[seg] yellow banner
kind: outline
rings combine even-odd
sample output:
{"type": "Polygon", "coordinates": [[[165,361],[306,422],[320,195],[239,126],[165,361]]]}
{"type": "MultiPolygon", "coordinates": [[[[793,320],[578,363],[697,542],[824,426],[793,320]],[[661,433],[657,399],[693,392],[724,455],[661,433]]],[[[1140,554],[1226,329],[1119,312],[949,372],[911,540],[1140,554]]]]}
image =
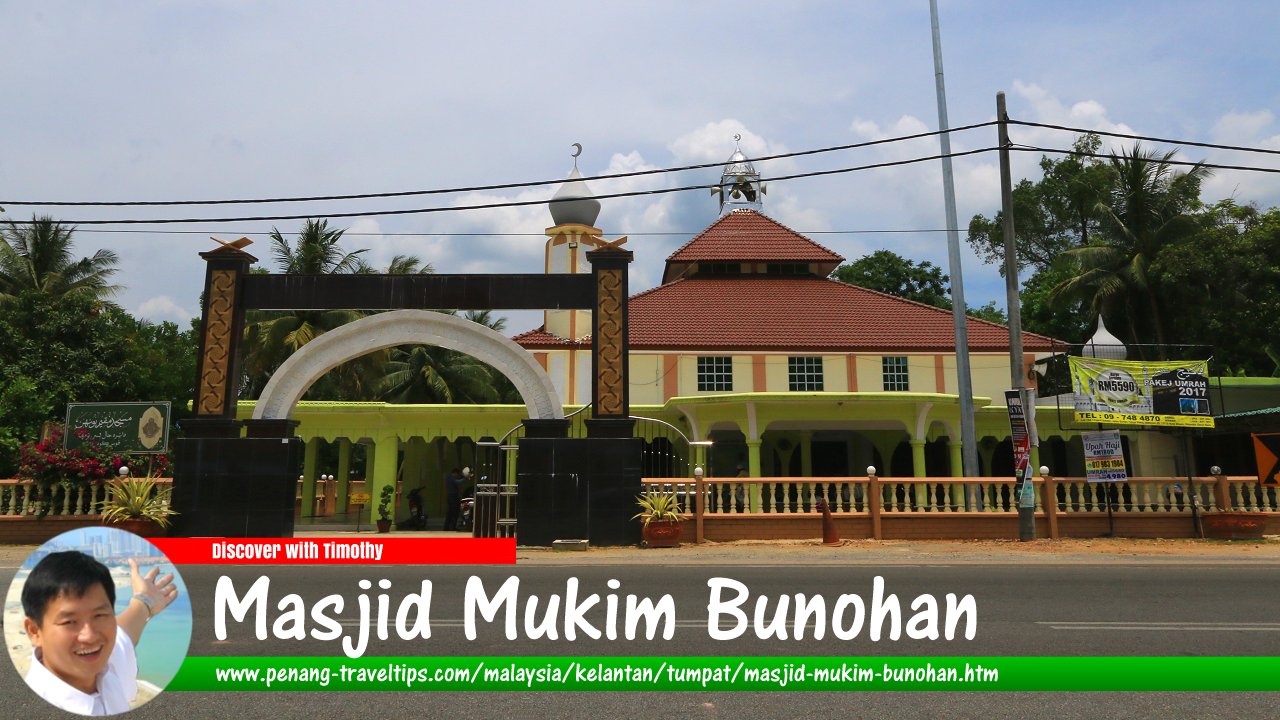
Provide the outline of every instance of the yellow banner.
{"type": "Polygon", "coordinates": [[[1068,357],[1074,393],[1075,419],[1079,422],[1111,424],[1210,428],[1214,427],[1208,392],[1207,361],[1123,361],[1068,357]]]}

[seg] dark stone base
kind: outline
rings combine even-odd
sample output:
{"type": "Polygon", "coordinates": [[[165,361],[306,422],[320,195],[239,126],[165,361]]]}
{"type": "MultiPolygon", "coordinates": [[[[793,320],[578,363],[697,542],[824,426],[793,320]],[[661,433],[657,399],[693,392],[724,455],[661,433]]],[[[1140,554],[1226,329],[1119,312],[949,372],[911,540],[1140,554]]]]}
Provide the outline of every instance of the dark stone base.
{"type": "Polygon", "coordinates": [[[640,538],[639,522],[631,519],[636,513],[635,497],[640,493],[641,465],[643,440],[635,438],[598,438],[578,439],[525,437],[519,440],[517,460],[518,495],[517,502],[517,540],[520,545],[549,546],[557,539],[588,539],[593,546],[636,545],[640,538]]]}
{"type": "Polygon", "coordinates": [[[622,418],[592,418],[585,420],[589,438],[631,438],[634,432],[635,420],[624,417],[622,418]]]}
{"type": "Polygon", "coordinates": [[[170,535],[181,537],[211,536],[218,537],[291,537],[293,533],[297,479],[301,463],[302,443],[301,438],[241,438],[189,437],[173,441],[175,454],[173,506],[177,513],[170,535]]]}
{"type": "Polygon", "coordinates": [[[240,420],[225,418],[194,417],[179,421],[178,425],[186,438],[239,438],[243,424],[240,420]]]}

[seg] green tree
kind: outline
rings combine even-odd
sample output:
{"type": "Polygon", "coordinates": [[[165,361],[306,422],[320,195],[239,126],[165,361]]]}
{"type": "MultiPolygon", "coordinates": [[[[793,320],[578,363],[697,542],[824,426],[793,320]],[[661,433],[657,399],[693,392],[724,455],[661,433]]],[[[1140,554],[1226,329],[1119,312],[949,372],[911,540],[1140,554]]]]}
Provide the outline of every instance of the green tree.
{"type": "MultiPolygon", "coordinates": [[[[950,298],[949,277],[928,261],[917,263],[888,250],[880,250],[837,268],[832,274],[832,278],[842,282],[882,292],[947,310],[953,308],[950,298]]],[[[1008,319],[1003,309],[997,308],[993,300],[984,305],[965,309],[967,316],[1000,324],[1006,324],[1008,319]]]]}
{"type": "MultiPolygon", "coordinates": [[[[290,355],[324,333],[365,316],[364,312],[352,310],[299,310],[287,312],[255,312],[246,318],[243,397],[257,397],[275,371],[290,355]]],[[[345,252],[339,244],[345,229],[329,228],[327,220],[307,220],[292,243],[274,227],[269,237],[277,271],[288,274],[346,274],[365,271],[366,266],[361,257],[368,249],[345,252]]],[[[337,399],[360,399],[370,391],[367,379],[386,358],[385,353],[378,352],[336,368],[310,388],[307,396],[337,399]]]]}
{"type": "Polygon", "coordinates": [[[0,232],[0,304],[12,303],[25,291],[39,292],[55,298],[72,295],[98,299],[110,297],[118,288],[109,284],[109,279],[117,270],[118,257],[110,250],[100,249],[91,256],[76,260],[72,251],[74,228],[44,216],[33,216],[31,224],[19,224],[9,220],[0,232]]]}
{"type": "Polygon", "coordinates": [[[1220,366],[1256,376],[1280,376],[1280,209],[1274,208],[1264,212],[1253,206],[1240,206],[1227,199],[1196,214],[1199,230],[1184,241],[1161,248],[1149,271],[1160,291],[1160,304],[1172,318],[1167,327],[1169,343],[1208,345],[1220,366]]]}
{"type": "Polygon", "coordinates": [[[1100,313],[1112,318],[1123,317],[1130,330],[1131,342],[1156,344],[1156,355],[1164,358],[1167,336],[1158,280],[1150,272],[1151,264],[1162,249],[1184,241],[1200,230],[1192,211],[1198,209],[1200,184],[1210,171],[1199,164],[1184,172],[1176,172],[1168,162],[1176,152],[1159,153],[1144,149],[1139,144],[1111,162],[1116,181],[1102,206],[1105,216],[1102,236],[1081,247],[1062,253],[1074,263],[1071,276],[1052,289],[1051,301],[1080,299],[1094,316],[1100,313]]]}
{"type": "Polygon", "coordinates": [[[888,250],[880,250],[839,267],[831,275],[838,281],[878,291],[938,307],[950,308],[948,277],[937,267],[927,261],[917,263],[888,250]]]}
{"type": "MultiPolygon", "coordinates": [[[[520,402],[520,396],[508,378],[492,367],[464,353],[436,346],[422,345],[411,345],[392,348],[390,360],[384,365],[384,374],[378,385],[378,397],[391,403],[446,404],[458,403],[475,404],[520,402]]],[[[491,311],[466,311],[465,318],[499,332],[505,328],[505,318],[494,318],[491,311]]]]}
{"type": "MultiPolygon", "coordinates": [[[[1107,198],[1115,182],[1113,166],[1096,159],[1079,155],[1056,159],[1042,157],[1039,163],[1042,175],[1039,181],[1022,180],[1013,188],[1012,197],[1016,229],[1015,254],[1019,270],[1045,271],[1053,264],[1060,253],[1089,244],[1099,231],[1106,217],[1100,203],[1107,198]]],[[[985,263],[998,265],[1003,275],[1004,254],[1003,211],[998,211],[991,219],[976,214],[970,221],[967,241],[985,263]]],[[[1084,153],[1097,153],[1102,141],[1097,135],[1087,134],[1076,139],[1072,149],[1084,153]]]]}

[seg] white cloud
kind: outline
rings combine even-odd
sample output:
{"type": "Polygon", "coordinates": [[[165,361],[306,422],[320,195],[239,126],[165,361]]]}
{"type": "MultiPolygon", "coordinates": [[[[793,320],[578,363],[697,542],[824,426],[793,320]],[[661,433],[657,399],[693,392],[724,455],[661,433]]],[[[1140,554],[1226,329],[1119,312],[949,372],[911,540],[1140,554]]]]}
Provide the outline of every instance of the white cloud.
{"type": "Polygon", "coordinates": [[[177,304],[172,298],[166,295],[149,298],[141,303],[134,314],[139,317],[156,322],[168,320],[173,321],[184,327],[195,315],[177,304]]]}

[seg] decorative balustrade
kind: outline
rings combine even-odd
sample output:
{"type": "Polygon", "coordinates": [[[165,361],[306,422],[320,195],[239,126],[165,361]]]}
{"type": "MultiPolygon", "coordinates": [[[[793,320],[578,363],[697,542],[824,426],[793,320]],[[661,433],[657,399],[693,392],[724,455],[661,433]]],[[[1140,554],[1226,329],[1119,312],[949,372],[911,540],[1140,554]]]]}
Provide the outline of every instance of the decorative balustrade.
{"type": "MultiPolygon", "coordinates": [[[[61,485],[50,486],[47,516],[96,516],[101,514],[103,504],[107,498],[106,488],[100,483],[90,483],[68,488],[61,485]]],[[[0,517],[40,516],[43,500],[40,496],[35,483],[15,479],[2,479],[0,483],[0,517]]],[[[172,478],[158,478],[156,482],[159,486],[172,484],[172,478]]]]}

